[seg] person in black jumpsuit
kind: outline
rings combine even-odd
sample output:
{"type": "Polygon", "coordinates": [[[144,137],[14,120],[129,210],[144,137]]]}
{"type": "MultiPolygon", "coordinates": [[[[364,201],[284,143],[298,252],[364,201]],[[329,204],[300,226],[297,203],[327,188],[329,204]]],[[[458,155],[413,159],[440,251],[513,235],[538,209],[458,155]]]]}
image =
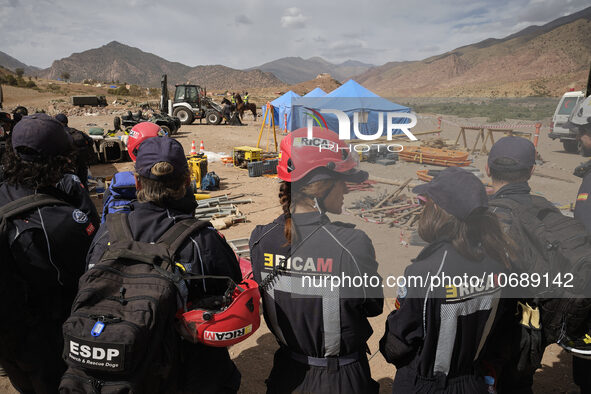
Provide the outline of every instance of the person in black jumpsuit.
{"type": "Polygon", "coordinates": [[[85,188],[88,188],[88,169],[91,157],[94,153],[93,147],[94,141],[89,135],[75,128],[68,127],[68,119],[66,115],[59,113],[55,118],[63,124],[67,131],[71,134],[76,152],[76,159],[75,163],[76,167],[75,172],[78,177],[85,188]]]}
{"type": "MultiPolygon", "coordinates": [[[[572,131],[576,132],[582,145],[583,152],[588,156],[591,151],[591,124],[588,118],[591,114],[589,110],[589,105],[591,99],[587,98],[574,110],[569,123],[567,124],[572,131]],[[580,115],[577,113],[581,108],[582,110],[580,115]],[[579,119],[572,119],[578,116],[579,119]]],[[[577,195],[574,213],[574,217],[585,225],[588,232],[591,233],[591,170],[591,166],[587,166],[587,171],[584,173],[582,182],[577,195]]],[[[580,388],[582,393],[586,393],[591,392],[591,360],[573,356],[573,377],[575,382],[580,388]]],[[[586,350],[589,350],[589,343],[586,350]]]]}
{"type": "MultiPolygon", "coordinates": [[[[490,201],[509,199],[518,203],[523,206],[532,206],[531,189],[528,182],[534,170],[536,150],[533,144],[525,138],[513,136],[509,136],[499,139],[493,146],[489,154],[486,167],[487,174],[491,178],[493,193],[490,197],[490,201]]],[[[541,330],[534,330],[529,333],[524,333],[520,322],[522,313],[516,314],[513,324],[509,324],[506,330],[506,336],[499,345],[500,350],[502,346],[507,353],[507,363],[499,373],[498,390],[499,394],[524,394],[533,393],[533,378],[537,365],[531,362],[521,366],[523,355],[526,351],[522,349],[522,345],[528,341],[536,340],[530,343],[532,361],[542,358],[544,347],[541,330]]],[[[513,234],[515,229],[519,228],[520,223],[514,223],[510,210],[506,208],[495,207],[491,209],[500,220],[503,231],[507,234],[513,234]]],[[[513,261],[512,270],[517,273],[531,273],[531,261],[525,258],[518,258],[513,261]]],[[[514,299],[516,310],[522,311],[518,304],[527,305],[534,296],[524,297],[522,291],[518,298],[514,299]]],[[[519,243],[518,239],[514,240],[519,243]]]]}
{"type": "MultiPolygon", "coordinates": [[[[60,379],[67,367],[61,357],[63,348],[61,326],[70,313],[70,308],[77,291],[77,281],[84,271],[86,253],[98,227],[86,214],[75,206],[65,204],[40,207],[8,222],[8,250],[2,250],[2,263],[5,263],[6,253],[10,253],[18,278],[26,283],[26,300],[24,308],[28,319],[24,322],[10,322],[10,316],[3,316],[3,331],[9,329],[18,331],[17,340],[6,344],[6,338],[0,338],[0,363],[8,374],[13,386],[23,393],[56,393],[60,379]]],[[[43,193],[67,202],[69,197],[55,186],[70,165],[68,155],[71,150],[71,140],[61,124],[45,114],[35,114],[24,118],[14,127],[4,160],[6,180],[0,186],[0,207],[27,195],[43,193]]],[[[1,302],[11,302],[9,298],[1,302]]]]}
{"type": "Polygon", "coordinates": [[[367,318],[379,315],[383,307],[381,279],[377,273],[378,268],[372,243],[365,233],[348,224],[331,221],[325,213],[340,214],[342,209],[343,196],[347,191],[345,182],[363,182],[368,174],[357,169],[353,156],[342,150],[337,134],[329,130],[314,128],[312,139],[307,139],[307,129],[296,130],[281,141],[281,159],[277,170],[282,181],[279,194],[284,213],[270,224],[257,226],[251,235],[250,244],[254,278],[261,284],[264,318],[280,346],[275,354],[273,368],[266,383],[268,393],[376,393],[380,387],[371,377],[367,356],[367,341],[373,331],[367,318]],[[330,285],[312,285],[304,280],[306,276],[319,280],[342,275],[374,277],[380,287],[372,289],[336,287],[331,290],[330,285]],[[319,143],[333,148],[319,149],[319,143]]]}
{"type": "Polygon", "coordinates": [[[399,308],[388,316],[385,335],[380,342],[380,349],[386,360],[397,367],[392,393],[487,393],[484,375],[495,375],[482,361],[488,360],[489,340],[507,313],[501,298],[501,290],[493,276],[508,269],[508,260],[505,254],[509,243],[502,232],[497,218],[487,211],[487,197],[483,184],[472,174],[460,168],[447,168],[429,183],[415,187],[414,191],[426,205],[419,221],[419,234],[428,244],[405,270],[407,285],[399,288],[399,308]],[[432,282],[430,278],[443,274],[451,278],[457,275],[460,279],[445,283],[432,282]],[[464,279],[464,275],[479,280],[464,279]],[[422,283],[410,278],[422,278],[422,283]]]}
{"type": "MultiPolygon", "coordinates": [[[[182,146],[174,139],[167,137],[146,139],[138,150],[136,165],[136,174],[137,201],[133,201],[133,209],[128,215],[131,232],[135,240],[143,242],[154,242],[178,221],[193,217],[197,204],[193,194],[187,191],[189,183],[189,176],[186,158],[182,146]],[[164,161],[169,167],[170,174],[157,176],[155,166],[164,161]]],[[[235,393],[239,389],[241,377],[240,373],[230,358],[227,348],[218,348],[184,342],[182,347],[183,351],[181,370],[180,392],[195,393],[235,393]]],[[[184,268],[185,272],[196,275],[217,275],[230,277],[236,282],[241,282],[242,276],[237,259],[231,248],[212,226],[200,230],[189,238],[181,248],[179,262],[184,268]]],[[[191,281],[182,297],[192,299],[214,295],[223,295],[227,288],[226,280],[208,279],[191,281]]],[[[87,256],[88,270],[92,268],[101,258],[111,240],[107,226],[101,226],[87,256]]]]}

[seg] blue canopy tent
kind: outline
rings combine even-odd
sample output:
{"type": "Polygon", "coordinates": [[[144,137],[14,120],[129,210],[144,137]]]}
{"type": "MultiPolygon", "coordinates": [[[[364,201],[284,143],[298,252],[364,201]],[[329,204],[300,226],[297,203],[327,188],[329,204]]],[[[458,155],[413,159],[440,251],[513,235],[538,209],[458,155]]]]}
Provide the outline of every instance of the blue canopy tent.
{"type": "Polygon", "coordinates": [[[303,97],[323,97],[327,95],[327,93],[323,90],[320,88],[318,87],[304,95],[303,97]]]}
{"type": "MultiPolygon", "coordinates": [[[[305,97],[294,99],[292,103],[291,130],[307,126],[307,121],[312,109],[319,112],[323,109],[334,109],[339,110],[347,114],[350,120],[351,128],[351,133],[353,137],[353,116],[355,112],[359,113],[359,133],[366,135],[374,135],[378,130],[378,112],[386,113],[391,112],[411,113],[411,108],[394,103],[375,94],[353,80],[350,80],[324,97],[305,97]]],[[[335,114],[321,114],[326,121],[328,128],[334,131],[338,131],[338,120],[335,114]]],[[[383,128],[382,136],[386,135],[387,131],[386,114],[382,114],[381,120],[383,128]]],[[[392,123],[407,123],[411,121],[406,118],[394,119],[392,123]]],[[[393,134],[403,133],[399,130],[395,130],[393,134]]]]}
{"type": "MultiPolygon", "coordinates": [[[[273,108],[274,122],[277,127],[291,131],[290,127],[291,123],[292,103],[292,99],[298,98],[302,97],[290,90],[286,93],[271,102],[273,108]]],[[[262,105],[262,111],[264,117],[266,110],[266,105],[262,105]]],[[[270,113],[267,117],[266,124],[270,124],[270,113]]]]}

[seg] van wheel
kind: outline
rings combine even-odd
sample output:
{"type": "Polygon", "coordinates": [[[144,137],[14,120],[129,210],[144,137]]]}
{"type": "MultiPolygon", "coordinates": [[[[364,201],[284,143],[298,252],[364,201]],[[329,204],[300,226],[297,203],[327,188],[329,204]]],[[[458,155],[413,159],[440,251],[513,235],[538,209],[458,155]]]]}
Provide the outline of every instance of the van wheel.
{"type": "Polygon", "coordinates": [[[565,151],[569,153],[579,153],[581,149],[581,145],[579,141],[575,140],[563,140],[563,146],[565,151]]]}

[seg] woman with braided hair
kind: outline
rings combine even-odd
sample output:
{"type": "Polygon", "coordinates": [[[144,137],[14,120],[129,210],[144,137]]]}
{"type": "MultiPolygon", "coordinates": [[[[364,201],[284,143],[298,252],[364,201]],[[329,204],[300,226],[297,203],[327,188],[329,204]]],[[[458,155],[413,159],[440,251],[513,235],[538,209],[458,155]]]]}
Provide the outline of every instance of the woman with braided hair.
{"type": "Polygon", "coordinates": [[[310,393],[377,393],[379,386],[371,377],[366,351],[368,339],[373,332],[367,318],[378,315],[383,311],[382,285],[376,288],[333,286],[332,278],[346,276],[375,277],[381,284],[372,243],[365,233],[348,224],[331,221],[327,214],[340,214],[347,189],[346,182],[360,183],[367,179],[367,172],[359,170],[357,160],[339,140],[337,133],[327,129],[313,128],[312,138],[308,138],[308,129],[298,129],[282,139],[278,176],[282,181],[279,192],[279,198],[284,213],[270,224],[257,226],[251,235],[250,245],[254,277],[261,285],[265,320],[280,346],[275,355],[273,368],[267,382],[267,393],[305,392],[310,393]]]}

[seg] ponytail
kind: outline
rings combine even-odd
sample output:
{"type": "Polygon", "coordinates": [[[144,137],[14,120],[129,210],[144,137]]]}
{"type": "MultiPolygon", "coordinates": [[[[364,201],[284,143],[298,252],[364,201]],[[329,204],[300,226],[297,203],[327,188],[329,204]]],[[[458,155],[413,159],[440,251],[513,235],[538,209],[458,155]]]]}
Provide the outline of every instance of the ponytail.
{"type": "Polygon", "coordinates": [[[281,182],[279,193],[279,197],[280,203],[282,207],[285,220],[284,235],[287,241],[287,244],[291,244],[292,240],[292,236],[291,231],[292,227],[291,210],[291,182],[281,182]]]}

